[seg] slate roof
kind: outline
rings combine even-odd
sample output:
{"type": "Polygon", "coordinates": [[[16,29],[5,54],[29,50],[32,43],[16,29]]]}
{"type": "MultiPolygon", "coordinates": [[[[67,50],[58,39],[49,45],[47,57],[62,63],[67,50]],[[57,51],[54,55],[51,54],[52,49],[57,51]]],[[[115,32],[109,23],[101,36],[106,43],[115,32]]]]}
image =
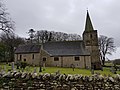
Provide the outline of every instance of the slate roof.
{"type": "Polygon", "coordinates": [[[75,55],[73,56],[86,55],[90,55],[90,54],[86,49],[85,51],[85,47],[83,41],[82,40],[80,41],[67,41],[53,42],[48,42],[44,44],[43,45],[43,49],[49,53],[51,57],[52,56],[71,56],[75,55]]]}
{"type": "Polygon", "coordinates": [[[16,48],[15,53],[18,54],[31,53],[39,53],[40,51],[41,46],[40,45],[30,44],[26,44],[24,45],[20,45],[16,48]]]}

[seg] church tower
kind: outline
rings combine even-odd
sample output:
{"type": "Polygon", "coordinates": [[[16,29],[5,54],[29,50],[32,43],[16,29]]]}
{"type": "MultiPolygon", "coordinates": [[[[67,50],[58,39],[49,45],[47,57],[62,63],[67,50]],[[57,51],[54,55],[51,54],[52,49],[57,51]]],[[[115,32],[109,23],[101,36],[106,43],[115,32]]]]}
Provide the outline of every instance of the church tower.
{"type": "Polygon", "coordinates": [[[90,52],[91,60],[91,64],[92,68],[97,69],[101,69],[101,65],[100,56],[99,50],[98,39],[97,30],[94,30],[91,20],[89,14],[88,10],[87,13],[86,20],[85,29],[83,33],[83,40],[85,44],[86,49],[90,52]]]}

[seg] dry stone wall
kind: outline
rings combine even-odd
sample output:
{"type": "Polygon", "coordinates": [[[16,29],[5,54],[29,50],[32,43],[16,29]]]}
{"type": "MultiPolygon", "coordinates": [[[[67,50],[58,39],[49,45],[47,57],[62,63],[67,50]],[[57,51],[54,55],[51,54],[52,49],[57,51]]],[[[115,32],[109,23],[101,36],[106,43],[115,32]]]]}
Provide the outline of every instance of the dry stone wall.
{"type": "Polygon", "coordinates": [[[117,75],[113,77],[109,76],[104,76],[97,74],[95,74],[91,76],[75,75],[70,75],[55,73],[50,74],[48,73],[44,74],[32,73],[21,72],[17,72],[13,71],[15,72],[7,72],[9,73],[1,72],[0,75],[0,90],[120,90],[120,76],[119,74],[115,74],[117,75]]]}

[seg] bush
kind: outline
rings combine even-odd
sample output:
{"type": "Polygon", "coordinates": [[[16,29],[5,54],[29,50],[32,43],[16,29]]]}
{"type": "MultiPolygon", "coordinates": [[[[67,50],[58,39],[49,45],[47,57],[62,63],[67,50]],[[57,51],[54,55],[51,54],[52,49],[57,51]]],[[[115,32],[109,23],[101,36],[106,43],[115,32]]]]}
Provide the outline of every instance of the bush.
{"type": "Polygon", "coordinates": [[[26,68],[27,64],[26,62],[21,62],[21,68],[24,69],[26,68]]]}

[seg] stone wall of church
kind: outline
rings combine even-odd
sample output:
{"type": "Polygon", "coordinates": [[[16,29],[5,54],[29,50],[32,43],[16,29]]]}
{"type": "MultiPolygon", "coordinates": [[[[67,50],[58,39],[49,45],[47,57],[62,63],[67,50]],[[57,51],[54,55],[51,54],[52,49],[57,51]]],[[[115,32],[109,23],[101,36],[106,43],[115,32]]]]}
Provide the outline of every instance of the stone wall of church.
{"type": "Polygon", "coordinates": [[[31,65],[39,65],[40,61],[40,53],[31,53],[27,54],[15,54],[15,63],[18,59],[20,61],[24,61],[31,65]]]}
{"type": "Polygon", "coordinates": [[[54,56],[51,57],[47,52],[43,50],[42,54],[43,52],[42,56],[44,56],[41,58],[46,58],[46,61],[42,61],[42,65],[43,64],[46,66],[53,67],[57,67],[55,66],[60,67],[72,67],[73,64],[75,66],[73,67],[82,68],[91,68],[91,61],[90,56],[56,56],[52,57],[54,56]],[[75,60],[75,57],[79,57],[79,60],[75,60]]]}
{"type": "Polygon", "coordinates": [[[90,56],[66,56],[61,58],[63,58],[63,67],[72,67],[73,64],[74,66],[75,67],[80,68],[84,68],[89,67],[90,68],[91,67],[90,56]],[[79,57],[79,60],[75,60],[75,57],[79,57]]]}
{"type": "Polygon", "coordinates": [[[50,59],[52,59],[49,54],[49,53],[44,50],[42,50],[42,62],[41,60],[42,65],[45,64],[45,66],[51,66],[52,62],[52,60],[50,59]],[[46,60],[43,60],[44,57],[46,60]]]}
{"type": "Polygon", "coordinates": [[[41,54],[39,53],[22,54],[15,54],[15,62],[18,60],[22,61],[26,61],[27,63],[31,65],[35,65],[39,66],[41,64],[42,66],[53,67],[57,67],[55,66],[60,67],[71,67],[73,66],[79,68],[89,68],[87,67],[91,68],[91,61],[90,56],[64,56],[60,57],[62,56],[56,57],[58,56],[54,57],[52,57],[45,51],[43,49],[41,54]],[[77,60],[75,60],[75,57],[79,59],[77,60]],[[40,57],[41,56],[43,57],[40,57]],[[56,58],[58,59],[55,59],[56,58]]]}

